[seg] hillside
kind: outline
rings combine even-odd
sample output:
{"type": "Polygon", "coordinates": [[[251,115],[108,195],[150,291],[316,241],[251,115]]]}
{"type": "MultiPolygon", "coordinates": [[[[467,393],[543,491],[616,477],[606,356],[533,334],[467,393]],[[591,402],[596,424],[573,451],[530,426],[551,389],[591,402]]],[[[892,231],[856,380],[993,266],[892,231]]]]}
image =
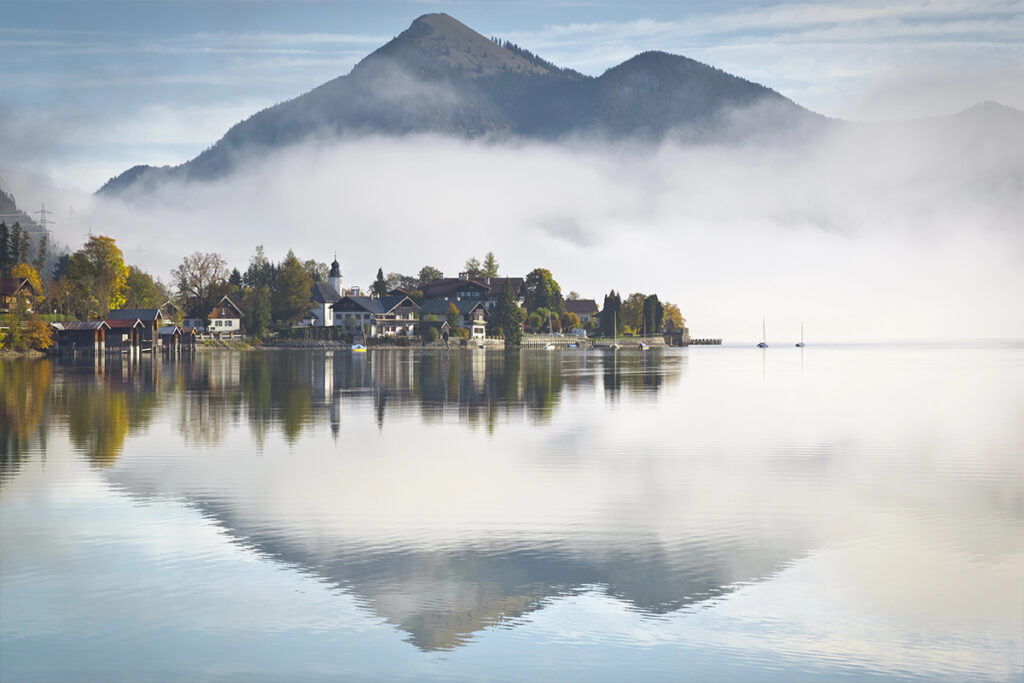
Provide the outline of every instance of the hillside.
{"type": "Polygon", "coordinates": [[[233,126],[218,142],[191,161],[176,167],[135,166],[107,182],[99,192],[112,195],[131,189],[144,192],[163,179],[207,180],[228,173],[241,159],[296,143],[314,134],[403,134],[427,132],[470,138],[486,136],[554,139],[573,134],[594,134],[612,138],[634,136],[659,138],[681,129],[708,138],[743,135],[737,127],[722,125],[735,108],[767,107],[770,128],[783,128],[825,121],[772,90],[687,58],[659,52],[645,52],[595,78],[560,68],[515,45],[492,41],[445,14],[429,14],[416,19],[407,30],[363,59],[351,71],[293,99],[268,108],[233,126]]]}

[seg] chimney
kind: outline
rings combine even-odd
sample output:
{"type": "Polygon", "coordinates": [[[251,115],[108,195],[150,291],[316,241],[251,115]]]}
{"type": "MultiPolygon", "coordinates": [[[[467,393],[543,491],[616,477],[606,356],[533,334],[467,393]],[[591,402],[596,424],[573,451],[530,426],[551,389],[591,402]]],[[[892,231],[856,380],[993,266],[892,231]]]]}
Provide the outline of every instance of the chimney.
{"type": "Polygon", "coordinates": [[[462,281],[464,281],[468,280],[468,272],[460,272],[458,275],[458,279],[462,281]]]}

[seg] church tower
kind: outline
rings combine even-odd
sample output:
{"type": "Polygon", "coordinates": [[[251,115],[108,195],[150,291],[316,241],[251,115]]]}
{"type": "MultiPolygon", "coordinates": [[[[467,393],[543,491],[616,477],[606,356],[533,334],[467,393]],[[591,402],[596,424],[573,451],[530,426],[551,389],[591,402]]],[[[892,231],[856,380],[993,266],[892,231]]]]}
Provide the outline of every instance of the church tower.
{"type": "Polygon", "coordinates": [[[331,269],[327,280],[329,285],[337,291],[339,295],[343,295],[342,284],[342,279],[340,271],[340,267],[335,254],[335,258],[331,265],[331,269]]]}

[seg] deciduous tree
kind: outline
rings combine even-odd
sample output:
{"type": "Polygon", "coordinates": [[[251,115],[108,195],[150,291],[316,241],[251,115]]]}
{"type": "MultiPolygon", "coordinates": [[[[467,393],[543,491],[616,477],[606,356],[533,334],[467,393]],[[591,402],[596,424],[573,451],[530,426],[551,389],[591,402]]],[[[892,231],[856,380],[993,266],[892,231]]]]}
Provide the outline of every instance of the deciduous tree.
{"type": "Polygon", "coordinates": [[[678,306],[676,304],[665,302],[664,307],[663,326],[667,329],[670,323],[674,329],[679,329],[685,327],[685,321],[678,306]]]}
{"type": "Polygon", "coordinates": [[[443,277],[442,271],[432,266],[424,266],[419,270],[417,284],[420,289],[424,289],[428,283],[443,277]]]}
{"type": "Polygon", "coordinates": [[[109,310],[124,306],[128,269],[124,262],[123,256],[114,239],[104,236],[91,236],[81,250],[71,255],[68,265],[68,278],[73,284],[75,295],[75,307],[82,316],[105,316],[109,310]]]}
{"type": "Polygon", "coordinates": [[[187,311],[195,315],[204,315],[213,305],[216,294],[224,294],[213,290],[219,285],[225,284],[228,273],[226,261],[217,253],[204,253],[197,251],[185,257],[180,265],[172,271],[172,278],[187,311]]]}
{"type": "Polygon", "coordinates": [[[559,314],[564,310],[564,304],[559,286],[548,269],[538,268],[533,270],[526,276],[524,284],[526,292],[526,305],[528,311],[535,311],[540,308],[546,308],[559,314]]]}

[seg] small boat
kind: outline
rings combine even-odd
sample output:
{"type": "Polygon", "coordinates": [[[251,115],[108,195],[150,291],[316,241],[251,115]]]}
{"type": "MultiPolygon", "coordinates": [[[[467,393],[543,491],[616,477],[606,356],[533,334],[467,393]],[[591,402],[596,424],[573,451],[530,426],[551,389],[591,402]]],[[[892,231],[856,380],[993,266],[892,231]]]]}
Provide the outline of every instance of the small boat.
{"type": "Polygon", "coordinates": [[[762,342],[757,344],[757,348],[768,348],[768,345],[766,341],[765,324],[765,320],[763,316],[762,323],[762,342]]]}
{"type": "Polygon", "coordinates": [[[367,350],[366,346],[359,344],[353,344],[350,350],[354,353],[365,353],[367,350]]]}
{"type": "Polygon", "coordinates": [[[546,350],[555,350],[556,346],[552,343],[548,343],[544,345],[543,349],[546,350]]]}
{"type": "Polygon", "coordinates": [[[647,350],[650,348],[648,344],[644,342],[640,342],[638,346],[639,350],[647,350]]]}
{"type": "Polygon", "coordinates": [[[801,324],[801,338],[800,342],[795,345],[795,346],[799,348],[803,348],[805,346],[804,341],[804,336],[803,321],[801,324]]]}

